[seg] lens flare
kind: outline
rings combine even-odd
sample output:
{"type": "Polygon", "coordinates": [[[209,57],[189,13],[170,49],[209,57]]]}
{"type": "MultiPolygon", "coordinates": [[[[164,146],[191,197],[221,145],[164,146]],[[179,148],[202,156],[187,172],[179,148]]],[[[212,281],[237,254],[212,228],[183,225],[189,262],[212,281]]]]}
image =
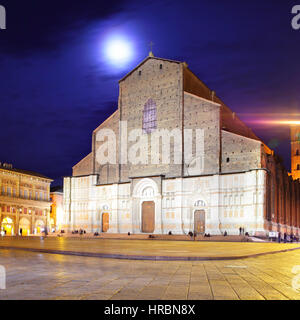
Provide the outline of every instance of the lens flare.
{"type": "Polygon", "coordinates": [[[250,124],[265,125],[278,126],[276,125],[291,126],[296,125],[296,126],[300,125],[300,114],[265,114],[254,113],[252,114],[239,114],[239,115],[245,122],[250,124]]]}
{"type": "Polygon", "coordinates": [[[247,121],[247,122],[259,124],[268,125],[300,125],[300,121],[296,120],[275,120],[262,119],[258,120],[253,120],[247,121]]]}

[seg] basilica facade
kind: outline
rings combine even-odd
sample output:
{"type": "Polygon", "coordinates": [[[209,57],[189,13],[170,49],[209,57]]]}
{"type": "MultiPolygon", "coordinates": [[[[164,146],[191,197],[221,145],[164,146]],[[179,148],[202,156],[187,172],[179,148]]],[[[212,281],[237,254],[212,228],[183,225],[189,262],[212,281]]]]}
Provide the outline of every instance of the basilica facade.
{"type": "Polygon", "coordinates": [[[240,226],[251,235],[267,235],[269,231],[278,231],[290,234],[300,234],[300,192],[299,181],[289,176],[280,160],[268,146],[254,134],[252,130],[243,123],[229,107],[190,70],[185,62],[157,58],[151,54],[119,82],[119,96],[117,110],[93,132],[91,153],[73,167],[73,176],[64,178],[64,215],[62,227],[66,232],[83,229],[89,233],[102,232],[112,233],[151,234],[185,234],[189,233],[219,235],[225,232],[238,235],[240,226]]]}

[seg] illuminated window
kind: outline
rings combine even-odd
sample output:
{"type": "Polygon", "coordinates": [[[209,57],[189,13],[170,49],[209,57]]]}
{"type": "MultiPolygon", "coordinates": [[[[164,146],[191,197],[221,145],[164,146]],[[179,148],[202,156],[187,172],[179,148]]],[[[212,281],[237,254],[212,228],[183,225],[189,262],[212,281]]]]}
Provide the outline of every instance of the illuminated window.
{"type": "Polygon", "coordinates": [[[150,98],[146,103],[144,107],[143,114],[143,132],[146,133],[150,133],[156,129],[157,127],[157,116],[156,105],[154,101],[150,98]]]}

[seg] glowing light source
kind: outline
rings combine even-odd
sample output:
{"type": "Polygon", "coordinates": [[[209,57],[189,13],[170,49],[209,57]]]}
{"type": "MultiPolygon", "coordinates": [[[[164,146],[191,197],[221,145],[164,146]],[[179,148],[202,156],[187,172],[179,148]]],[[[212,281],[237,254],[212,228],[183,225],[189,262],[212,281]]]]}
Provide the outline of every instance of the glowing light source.
{"type": "Polygon", "coordinates": [[[265,114],[263,113],[245,113],[243,114],[239,114],[243,119],[246,123],[252,124],[265,125],[282,125],[287,126],[300,125],[300,114],[298,113],[293,114],[281,113],[276,114],[276,113],[265,114]]]}
{"type": "Polygon", "coordinates": [[[107,60],[113,65],[117,67],[123,67],[129,63],[129,62],[133,57],[133,49],[131,44],[129,40],[124,37],[120,36],[114,36],[108,38],[104,45],[105,55],[107,60]]]}
{"type": "Polygon", "coordinates": [[[273,125],[300,125],[300,121],[294,120],[252,120],[248,122],[260,124],[273,125]]]}

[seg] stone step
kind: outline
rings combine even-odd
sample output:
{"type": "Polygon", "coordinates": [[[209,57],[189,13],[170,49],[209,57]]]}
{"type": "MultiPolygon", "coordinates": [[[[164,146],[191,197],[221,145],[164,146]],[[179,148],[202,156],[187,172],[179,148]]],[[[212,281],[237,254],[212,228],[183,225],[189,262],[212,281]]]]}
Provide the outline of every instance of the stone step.
{"type": "Polygon", "coordinates": [[[94,234],[88,233],[80,235],[81,234],[77,234],[65,233],[63,234],[57,233],[53,234],[49,234],[48,236],[55,237],[59,236],[69,238],[73,238],[96,239],[115,239],[138,240],[164,240],[185,241],[189,241],[193,240],[200,241],[210,241],[233,242],[252,242],[252,238],[244,236],[230,235],[225,237],[221,235],[217,235],[209,237],[200,236],[192,237],[188,235],[172,235],[164,234],[166,235],[156,234],[151,235],[147,234],[133,234],[129,235],[126,233],[100,233],[99,236],[94,236],[94,234]]]}

